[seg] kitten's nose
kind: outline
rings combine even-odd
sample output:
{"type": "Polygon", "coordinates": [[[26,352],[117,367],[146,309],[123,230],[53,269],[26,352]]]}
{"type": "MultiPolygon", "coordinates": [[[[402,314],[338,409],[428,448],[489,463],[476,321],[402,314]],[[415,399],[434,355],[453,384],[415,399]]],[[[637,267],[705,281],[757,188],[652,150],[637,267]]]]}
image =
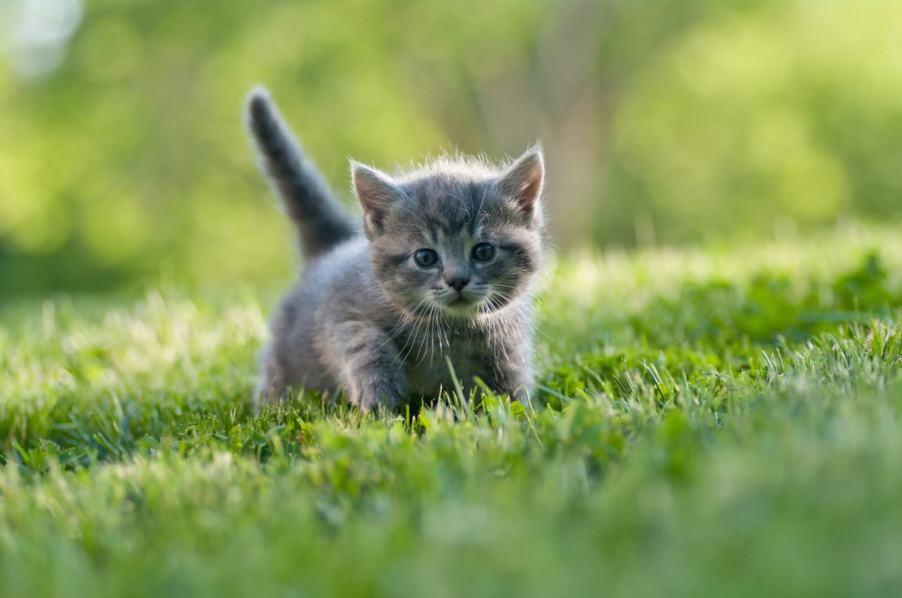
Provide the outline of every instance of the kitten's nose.
{"type": "Polygon", "coordinates": [[[459,294],[463,289],[469,282],[469,277],[465,275],[461,274],[456,274],[446,277],[445,280],[448,286],[454,288],[459,294]]]}

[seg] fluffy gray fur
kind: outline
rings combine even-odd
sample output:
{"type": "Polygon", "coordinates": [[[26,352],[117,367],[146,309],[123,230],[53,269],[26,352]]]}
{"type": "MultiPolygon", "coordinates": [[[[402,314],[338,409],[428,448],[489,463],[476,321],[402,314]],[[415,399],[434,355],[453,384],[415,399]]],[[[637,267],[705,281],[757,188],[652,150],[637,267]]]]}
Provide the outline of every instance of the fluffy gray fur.
{"type": "Polygon", "coordinates": [[[258,401],[280,401],[291,387],[345,392],[351,403],[366,411],[382,407],[395,411],[409,398],[428,399],[453,388],[452,371],[468,392],[477,376],[491,388],[519,400],[526,399],[533,382],[532,351],[533,310],[531,293],[544,259],[541,200],[545,164],[539,147],[533,147],[504,169],[473,158],[442,158],[394,177],[359,163],[351,162],[352,185],[364,213],[361,228],[343,211],[311,162],[303,154],[265,90],[257,88],[250,94],[247,106],[248,125],[266,171],[299,232],[305,264],[296,284],[281,302],[272,321],[272,339],[264,354],[258,401]]]}

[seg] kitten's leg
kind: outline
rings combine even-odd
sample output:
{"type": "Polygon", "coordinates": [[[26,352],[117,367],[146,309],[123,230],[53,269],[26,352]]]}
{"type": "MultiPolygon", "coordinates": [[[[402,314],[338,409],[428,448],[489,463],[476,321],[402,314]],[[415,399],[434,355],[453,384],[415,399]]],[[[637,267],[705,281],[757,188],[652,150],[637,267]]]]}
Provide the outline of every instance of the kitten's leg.
{"type": "Polygon", "coordinates": [[[254,398],[254,406],[257,410],[263,403],[276,403],[284,399],[287,389],[285,382],[285,377],[282,368],[276,359],[270,346],[265,351],[262,358],[262,372],[257,391],[254,398]]]}
{"type": "Polygon", "coordinates": [[[529,394],[533,388],[534,378],[531,353],[528,348],[519,343],[504,343],[504,345],[498,348],[494,359],[496,380],[494,390],[508,394],[512,400],[520,402],[525,405],[529,405],[529,394]]]}
{"type": "MultiPolygon", "coordinates": [[[[525,374],[521,371],[516,371],[512,372],[508,371],[504,373],[506,374],[506,379],[499,384],[499,391],[508,394],[511,400],[522,403],[525,405],[530,405],[530,393],[532,389],[534,381],[531,372],[525,374]]],[[[511,369],[506,367],[505,369],[511,369]]]]}
{"type": "Polygon", "coordinates": [[[394,342],[381,330],[368,323],[353,321],[334,324],[331,330],[331,344],[335,352],[335,358],[340,361],[341,382],[347,392],[349,401],[361,409],[367,411],[383,407],[391,411],[397,411],[400,407],[404,394],[405,380],[402,361],[394,342]]]}

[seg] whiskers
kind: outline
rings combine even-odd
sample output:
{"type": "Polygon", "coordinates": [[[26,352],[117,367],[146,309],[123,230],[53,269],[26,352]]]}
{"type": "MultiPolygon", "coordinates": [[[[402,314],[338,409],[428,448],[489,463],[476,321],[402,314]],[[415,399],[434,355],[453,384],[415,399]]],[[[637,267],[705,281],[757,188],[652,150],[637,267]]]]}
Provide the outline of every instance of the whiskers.
{"type": "Polygon", "coordinates": [[[483,299],[479,304],[477,311],[484,316],[499,311],[515,302],[523,293],[522,286],[514,283],[508,283],[497,283],[483,285],[488,289],[483,299]]]}
{"type": "Polygon", "coordinates": [[[430,362],[441,359],[445,349],[450,345],[449,337],[448,324],[440,306],[431,299],[427,297],[422,299],[412,306],[401,312],[399,320],[388,333],[388,337],[382,345],[400,338],[404,339],[392,363],[395,364],[400,361],[407,362],[412,359],[416,360],[413,365],[418,365],[428,358],[430,362]]]}
{"type": "Polygon", "coordinates": [[[490,342],[497,349],[499,358],[509,359],[507,348],[513,344],[528,343],[533,324],[528,302],[519,301],[525,294],[523,286],[515,283],[490,283],[476,283],[469,290],[469,296],[464,297],[471,303],[467,309],[456,309],[446,304],[452,294],[458,296],[454,290],[446,293],[446,289],[434,289],[415,303],[400,310],[398,320],[387,333],[387,339],[376,349],[381,349],[390,342],[395,342],[397,352],[391,363],[403,362],[416,367],[423,363],[441,363],[448,354],[454,336],[479,336],[490,342]]]}

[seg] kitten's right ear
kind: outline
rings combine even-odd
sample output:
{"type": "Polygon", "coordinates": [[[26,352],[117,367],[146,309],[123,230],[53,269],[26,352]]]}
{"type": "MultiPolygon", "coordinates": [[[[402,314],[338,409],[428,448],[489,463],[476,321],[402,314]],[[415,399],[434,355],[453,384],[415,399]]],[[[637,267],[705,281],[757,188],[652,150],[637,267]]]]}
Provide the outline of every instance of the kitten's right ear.
{"type": "Polygon", "coordinates": [[[382,233],[384,229],[386,219],[394,204],[403,197],[403,193],[389,176],[375,169],[352,160],[351,165],[352,182],[354,190],[363,210],[364,216],[364,227],[367,237],[372,238],[382,233]]]}
{"type": "Polygon", "coordinates": [[[498,185],[503,195],[509,198],[532,226],[541,225],[541,211],[538,205],[541,197],[544,179],[544,160],[541,145],[536,145],[529,149],[509,166],[498,181],[498,185]]]}

